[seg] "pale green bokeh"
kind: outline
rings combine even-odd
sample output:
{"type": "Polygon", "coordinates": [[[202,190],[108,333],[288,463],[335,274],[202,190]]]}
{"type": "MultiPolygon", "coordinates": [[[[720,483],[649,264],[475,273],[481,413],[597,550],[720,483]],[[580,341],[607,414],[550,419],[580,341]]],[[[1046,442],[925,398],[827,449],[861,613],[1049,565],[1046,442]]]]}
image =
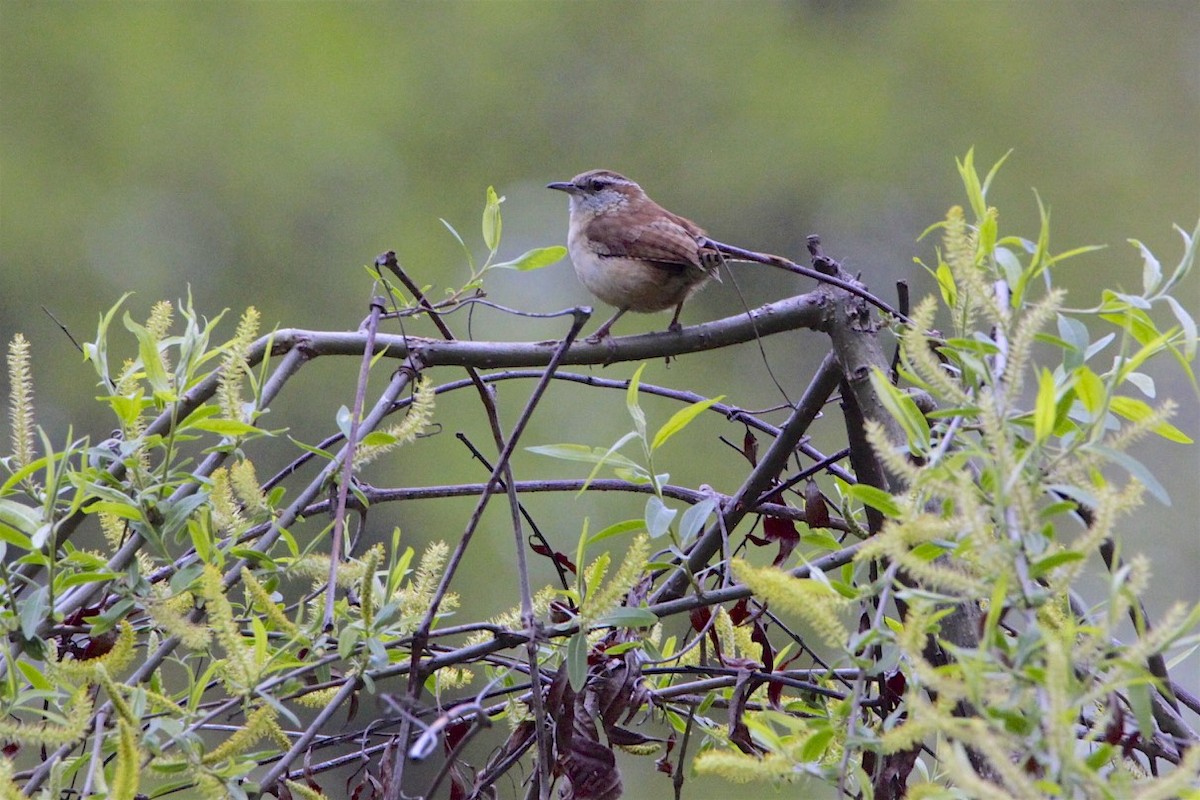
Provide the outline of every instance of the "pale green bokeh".
{"type": "MultiPolygon", "coordinates": [[[[61,441],[68,421],[99,438],[111,425],[92,402],[94,375],[39,307],[45,305],[80,338],[92,337],[97,316],[127,290],[139,291],[130,306],[142,317],[155,299],[181,297],[191,287],[201,312],[257,305],[268,325],[352,329],[365,313],[370,285],[360,266],[391,247],[417,278],[439,289],[466,279],[461,254],[437,218],[450,220],[479,250],[478,218],[489,183],[506,196],[504,257],[566,238],[564,198],[540,187],[592,167],[615,168],[639,180],[655,198],[735,244],[797,256],[809,232],[889,300],[894,280],[907,278],[920,298],[932,285],[910,260],[932,250],[914,237],[962,196],[952,160],[972,146],[984,167],[1013,148],[993,194],[1004,232],[1035,233],[1034,186],[1052,208],[1056,249],[1106,242],[1110,249],[1068,262],[1061,277],[1074,305],[1091,305],[1100,286],[1140,286],[1139,257],[1123,240],[1141,238],[1170,266],[1181,250],[1172,222],[1191,229],[1200,211],[1200,11],[1190,3],[320,3],[32,3],[0,0],[0,339],[21,331],[32,341],[40,420],[61,441]]],[[[1197,449],[1151,441],[1137,452],[1162,477],[1176,505],[1149,505],[1131,532],[1131,546],[1151,553],[1159,580],[1152,615],[1182,593],[1192,600],[1200,553],[1197,449]]],[[[718,395],[752,409],[779,401],[755,349],[748,347],[647,369],[646,380],[718,395]]],[[[417,443],[422,473],[414,476],[402,458],[372,466],[375,482],[424,484],[484,477],[449,434],[465,426],[479,445],[489,441],[473,400],[463,395],[438,408],[447,435],[417,443]]],[[[628,428],[621,395],[554,389],[527,443],[572,439],[605,446],[628,428]]],[[[313,365],[266,422],[318,436],[330,430],[337,405],[351,402],[355,364],[313,365]]],[[[688,459],[686,441],[663,450],[675,481],[732,489],[742,466],[713,440],[741,433],[712,419],[688,435],[704,453],[688,459]]],[[[589,301],[565,263],[533,274],[503,274],[490,287],[493,300],[541,312],[589,301]]],[[[584,512],[596,527],[620,518],[610,497],[560,501],[538,496],[528,503],[554,541],[569,550],[584,512]]],[[[766,343],[773,367],[794,397],[826,348],[814,333],[766,343]]],[[[457,533],[463,503],[381,512],[376,524],[402,523],[413,543],[457,533]]],[[[479,570],[512,560],[505,512],[497,504],[467,566],[479,570]]],[[[478,312],[473,323],[476,338],[550,338],[562,328],[478,312]]],[[[748,303],[807,289],[809,284],[744,266],[738,273],[748,303]]],[[[736,313],[742,305],[727,281],[685,309],[684,323],[736,313]]],[[[1174,371],[1163,371],[1158,394],[1182,402],[1181,429],[1200,437],[1196,397],[1174,371]]],[[[531,385],[510,383],[501,389],[508,426],[531,385]]],[[[518,474],[554,476],[562,466],[521,455],[518,474]]],[[[626,317],[621,332],[665,327],[666,317],[626,317]]],[[[817,435],[832,447],[838,432],[828,419],[817,435]]],[[[1196,277],[1181,299],[1200,311],[1196,277]]],[[[689,797],[726,797],[727,787],[714,785],[689,797]]],[[[597,373],[621,379],[633,371],[624,364],[597,373]]],[[[674,409],[646,402],[661,423],[674,409]]],[[[467,598],[465,615],[491,604],[467,598]]]]}

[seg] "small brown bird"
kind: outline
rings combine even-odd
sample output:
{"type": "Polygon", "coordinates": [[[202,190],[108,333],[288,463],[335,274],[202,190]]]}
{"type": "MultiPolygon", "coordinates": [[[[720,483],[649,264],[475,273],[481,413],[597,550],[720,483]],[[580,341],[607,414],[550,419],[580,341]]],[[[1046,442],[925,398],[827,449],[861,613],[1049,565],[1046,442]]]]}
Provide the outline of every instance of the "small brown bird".
{"type": "Polygon", "coordinates": [[[571,181],[550,183],[546,187],[568,193],[570,200],[568,247],[578,279],[595,296],[618,310],[588,341],[596,342],[608,335],[613,324],[627,311],[647,313],[675,308],[669,331],[680,331],[679,319],[684,301],[711,279],[721,280],[716,271],[724,259],[698,225],[663,208],[648,197],[637,183],[611,170],[592,170],[576,176],[571,181]]]}

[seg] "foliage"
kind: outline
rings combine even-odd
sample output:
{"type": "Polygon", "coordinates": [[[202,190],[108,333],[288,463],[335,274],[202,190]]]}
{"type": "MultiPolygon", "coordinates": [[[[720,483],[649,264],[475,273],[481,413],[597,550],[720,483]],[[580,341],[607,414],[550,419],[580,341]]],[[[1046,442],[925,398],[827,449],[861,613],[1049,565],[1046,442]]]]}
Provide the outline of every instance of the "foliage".
{"type": "MultiPolygon", "coordinates": [[[[481,228],[487,255],[479,266],[464,242],[467,278],[435,301],[388,254],[368,270],[386,296],[358,333],[278,330],[260,336],[258,312],[247,308],[228,341],[186,301],[157,304],[143,323],[115,304],[84,348],[116,430],[102,443],[37,428],[28,344],[18,336],[9,346],[11,449],[0,494],[0,621],[11,642],[2,663],[0,736],[13,744],[0,766],[0,792],[158,797],[187,788],[200,797],[321,796],[318,779],[354,757],[357,797],[418,780],[405,767],[442,751],[442,768],[422,792],[483,797],[524,757],[539,796],[616,797],[622,790],[617,758],[654,755],[681,794],[690,768],[734,781],[820,780],[860,796],[1185,796],[1199,792],[1200,752],[1167,669],[1167,655],[1195,643],[1200,611],[1180,605],[1152,624],[1137,601],[1150,573],[1144,558],[1122,558],[1122,524],[1146,491],[1165,500],[1151,470],[1128,455],[1129,444],[1147,435],[1189,445],[1143,367],[1169,356],[1191,377],[1196,325],[1172,293],[1191,272],[1198,234],[1184,235],[1184,256],[1168,277],[1142,244],[1143,293],[1105,292],[1095,307],[1070,310],[1053,281],[1056,265],[1089,249],[1051,253],[1047,212],[1036,240],[1003,235],[985,196],[997,169],[981,180],[969,154],[960,166],[971,211],[949,210],[935,267],[948,334],[933,331],[939,308],[927,300],[899,330],[901,389],[883,365],[853,388],[832,357],[782,425],[711,398],[647,383],[644,363],[625,381],[562,372],[565,355],[606,364],[626,345],[576,345],[582,313],[562,341],[536,344],[459,342],[444,324],[445,343],[380,332],[382,322],[431,313],[441,320],[480,301],[489,270],[539,268],[563,256],[558,246],[501,261],[501,197],[489,188],[481,228]],[[622,390],[633,429],[606,447],[581,425],[570,442],[526,449],[591,471],[577,477],[518,481],[510,457],[551,379],[622,390]],[[421,474],[420,440],[438,429],[441,394],[475,389],[498,450],[484,483],[376,488],[362,474],[421,474]],[[360,378],[325,439],[263,427],[273,403],[303,365],[318,357],[359,357],[360,378]],[[745,428],[737,454],[749,466],[737,493],[671,484],[674,438],[719,415],[745,428]],[[638,492],[647,498],[640,518],[580,524],[573,554],[555,549],[520,493],[638,492]],[[491,497],[508,498],[517,574],[502,593],[454,582],[491,497]],[[868,391],[888,413],[866,422],[872,449],[825,456],[803,436],[839,380],[845,405],[868,391]],[[455,544],[423,531],[380,535],[366,520],[386,503],[455,495],[476,498],[455,544]],[[531,377],[538,384],[506,433],[492,383],[531,377]],[[1102,601],[1086,608],[1074,592],[1097,550],[1110,567],[1102,601]],[[467,763],[465,746],[499,720],[505,739],[485,763],[467,763]],[[485,595],[490,619],[454,620],[461,593],[485,595]],[[368,377],[389,360],[399,363],[369,406],[368,377]],[[525,563],[533,554],[558,583],[537,588],[525,563]],[[651,395],[681,404],[656,428],[651,395]],[[285,466],[266,478],[271,451],[289,448],[285,466]],[[1164,308],[1176,326],[1160,331],[1151,313],[1164,308]],[[463,368],[466,380],[437,382],[444,370],[463,368]],[[779,546],[771,565],[755,549],[779,546]],[[532,351],[543,368],[526,374],[532,351]],[[866,478],[873,462],[887,479],[866,478]]],[[[845,319],[848,294],[822,288],[820,331],[845,319]]]]}

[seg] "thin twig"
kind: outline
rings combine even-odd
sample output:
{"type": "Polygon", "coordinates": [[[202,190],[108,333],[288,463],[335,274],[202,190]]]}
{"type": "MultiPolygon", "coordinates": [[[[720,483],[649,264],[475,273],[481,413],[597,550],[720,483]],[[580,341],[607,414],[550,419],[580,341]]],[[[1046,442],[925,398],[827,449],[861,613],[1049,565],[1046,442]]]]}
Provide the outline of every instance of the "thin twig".
{"type": "Polygon", "coordinates": [[[343,557],[343,544],[346,508],[350,485],[354,478],[354,459],[359,439],[360,417],[363,410],[379,317],[384,312],[383,299],[376,296],[371,301],[366,333],[367,337],[365,342],[349,425],[349,430],[337,493],[337,501],[331,538],[329,575],[326,590],[322,630],[327,633],[333,630],[337,579],[338,570],[343,557]]]}

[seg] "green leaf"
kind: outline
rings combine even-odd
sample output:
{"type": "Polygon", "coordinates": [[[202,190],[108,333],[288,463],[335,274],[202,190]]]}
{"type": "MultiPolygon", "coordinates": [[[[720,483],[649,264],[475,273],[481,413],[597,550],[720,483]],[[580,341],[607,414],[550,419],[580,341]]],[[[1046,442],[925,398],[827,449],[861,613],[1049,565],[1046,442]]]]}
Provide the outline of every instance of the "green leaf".
{"type": "Polygon", "coordinates": [[[845,493],[849,496],[877,510],[886,516],[896,518],[902,514],[902,508],[891,494],[879,488],[865,484],[860,483],[846,486],[845,493]]]}
{"type": "Polygon", "coordinates": [[[1149,679],[1127,687],[1126,694],[1127,698],[1136,718],[1139,730],[1145,736],[1149,737],[1155,729],[1152,708],[1152,690],[1149,679]]]}
{"type": "Polygon", "coordinates": [[[292,437],[288,437],[289,441],[294,445],[304,451],[327,460],[332,460],[335,456],[328,451],[305,443],[292,437]]]}
{"type": "Polygon", "coordinates": [[[603,626],[629,628],[636,628],[651,627],[658,623],[659,617],[647,608],[641,608],[619,607],[597,618],[594,624],[598,626],[603,626]]]}
{"type": "Polygon", "coordinates": [[[217,418],[200,419],[189,427],[223,436],[234,437],[243,436],[251,434],[264,434],[268,432],[253,425],[237,420],[217,418]]]}
{"type": "Polygon", "coordinates": [[[1020,281],[1023,270],[1023,268],[1017,256],[1013,251],[1006,247],[996,246],[993,251],[993,257],[1000,268],[1003,275],[1010,285],[1015,285],[1020,281]]]}
{"type": "Polygon", "coordinates": [[[595,468],[587,479],[589,483],[599,469],[606,464],[621,466],[633,469],[640,469],[640,465],[616,451],[636,435],[633,431],[623,436],[607,450],[584,445],[567,443],[527,447],[527,451],[564,460],[578,461],[595,464],[595,468]]]}
{"type": "Polygon", "coordinates": [[[139,357],[144,371],[156,395],[161,395],[163,399],[168,400],[174,397],[161,356],[158,349],[158,343],[151,332],[143,326],[135,322],[126,311],[123,316],[123,322],[127,330],[134,334],[137,339],[139,348],[139,357]]]}
{"type": "Polygon", "coordinates": [[[1191,236],[1178,225],[1174,226],[1184,240],[1184,254],[1163,289],[1164,292],[1170,290],[1189,273],[1194,265],[1198,242],[1200,238],[1200,222],[1191,236]]]}
{"type": "Polygon", "coordinates": [[[1076,395],[1090,414],[1096,414],[1103,406],[1106,394],[1106,388],[1100,377],[1088,367],[1081,365],[1074,370],[1076,395]]]}
{"type": "Polygon", "coordinates": [[[982,186],[973,163],[973,147],[970,148],[962,161],[955,160],[969,201],[976,219],[981,221],[986,213],[986,206],[982,186]]]}
{"type": "Polygon", "coordinates": [[[956,282],[952,270],[946,262],[940,261],[934,273],[942,299],[945,305],[950,308],[956,307],[958,294],[956,282]]]}
{"type": "Polygon", "coordinates": [[[715,398],[699,401],[677,411],[656,433],[651,446],[651,450],[656,450],[674,435],[684,429],[687,425],[704,411],[723,399],[724,394],[715,398]]]}
{"type": "Polygon", "coordinates": [[[1084,560],[1085,556],[1078,551],[1065,550],[1050,555],[1037,560],[1031,564],[1030,571],[1031,577],[1036,579],[1065,564],[1084,560]]]}
{"type": "Polygon", "coordinates": [[[930,432],[928,422],[914,401],[908,394],[892,384],[884,372],[876,368],[871,375],[872,385],[881,402],[904,431],[910,451],[917,455],[927,453],[930,447],[930,432]]]}
{"type": "Polygon", "coordinates": [[[351,436],[351,410],[345,405],[341,405],[335,415],[335,422],[339,430],[348,441],[351,436]]]}
{"type": "Polygon", "coordinates": [[[982,184],[981,190],[985,197],[992,181],[1001,167],[1012,153],[1012,148],[999,159],[994,164],[989,171],[982,184]]]}
{"type": "Polygon", "coordinates": [[[567,250],[564,246],[555,246],[534,248],[512,260],[491,265],[492,269],[513,269],[521,271],[530,271],[552,265],[560,260],[567,254],[567,250]]]}
{"type": "Polygon", "coordinates": [[[799,755],[799,762],[804,763],[811,763],[820,761],[825,755],[834,736],[834,730],[827,728],[810,735],[804,742],[799,755]]]}
{"type": "Polygon", "coordinates": [[[646,530],[652,538],[658,538],[667,532],[671,523],[678,512],[666,506],[662,499],[655,495],[651,495],[648,499],[645,510],[645,518],[646,530]]]}
{"type": "Polygon", "coordinates": [[[439,217],[439,221],[443,224],[456,240],[462,249],[469,265],[474,274],[474,260],[470,250],[466,245],[462,237],[452,225],[445,219],[439,217]]]}
{"type": "Polygon", "coordinates": [[[703,528],[709,516],[716,510],[717,504],[714,498],[709,497],[704,499],[685,510],[681,518],[679,529],[679,538],[681,543],[686,546],[703,528]]]}
{"type": "MultiPolygon", "coordinates": [[[[1115,413],[1134,422],[1141,422],[1152,417],[1155,413],[1154,409],[1146,403],[1138,399],[1125,396],[1113,396],[1110,401],[1110,409],[1115,413]]],[[[1183,444],[1191,444],[1193,440],[1176,427],[1162,420],[1152,428],[1153,432],[1166,439],[1183,444]]]]}
{"type": "Polygon", "coordinates": [[[569,639],[567,649],[567,674],[570,685],[575,692],[581,692],[586,684],[587,672],[587,658],[588,648],[586,632],[581,630],[569,639]]]}
{"type": "Polygon", "coordinates": [[[38,628],[50,611],[48,600],[49,587],[43,584],[33,592],[25,594],[17,605],[18,619],[21,632],[24,638],[29,641],[35,641],[38,628]]]}
{"type": "Polygon", "coordinates": [[[995,247],[998,234],[998,225],[997,214],[994,209],[988,209],[985,213],[984,217],[978,228],[978,242],[977,251],[984,256],[991,255],[995,247]]]}
{"type": "Polygon", "coordinates": [[[1153,293],[1159,286],[1162,280],[1162,270],[1160,262],[1142,242],[1136,239],[1128,239],[1127,241],[1139,250],[1143,260],[1143,294],[1148,295],[1153,293]]]}
{"type": "Polygon", "coordinates": [[[0,499],[0,540],[6,541],[27,550],[33,549],[29,538],[42,526],[42,517],[41,510],[7,499],[0,499]]]}
{"type": "Polygon", "coordinates": [[[398,441],[398,437],[385,431],[372,431],[360,440],[359,445],[362,447],[373,447],[388,446],[394,444],[398,441]]]}
{"type": "Polygon", "coordinates": [[[482,230],[484,242],[489,249],[493,253],[498,249],[501,237],[502,223],[500,213],[500,205],[505,198],[498,197],[493,187],[489,186],[487,190],[487,198],[482,223],[482,230]]]}
{"type": "Polygon", "coordinates": [[[1044,367],[1039,376],[1037,397],[1034,413],[1034,425],[1035,441],[1039,443],[1044,442],[1053,432],[1056,413],[1056,388],[1053,373],[1044,367]]]}
{"type": "Polygon", "coordinates": [[[612,524],[592,535],[586,539],[586,546],[589,547],[606,539],[625,534],[643,531],[646,529],[644,519],[631,519],[612,524]]]}
{"type": "Polygon", "coordinates": [[[1165,506],[1170,506],[1171,502],[1168,494],[1162,485],[1148,468],[1139,461],[1126,453],[1103,445],[1091,445],[1090,449],[1102,455],[1109,460],[1127,470],[1133,478],[1142,483],[1149,492],[1165,506]]]}
{"type": "Polygon", "coordinates": [[[1194,319],[1183,307],[1175,297],[1166,294],[1162,299],[1167,302],[1180,325],[1185,337],[1183,347],[1184,354],[1187,361],[1191,361],[1196,357],[1198,342],[1198,332],[1197,325],[1194,319]]]}
{"type": "Polygon", "coordinates": [[[36,666],[23,660],[18,660],[15,664],[35,690],[48,692],[52,690],[53,684],[47,680],[43,671],[36,666]]]}
{"type": "Polygon", "coordinates": [[[631,379],[627,388],[626,399],[627,408],[634,421],[638,436],[644,440],[646,435],[646,422],[644,413],[639,404],[639,396],[640,378],[646,366],[644,361],[637,369],[631,379]]]}
{"type": "Polygon", "coordinates": [[[1008,573],[1001,571],[997,577],[990,599],[988,609],[983,628],[984,633],[982,638],[982,642],[991,642],[1000,619],[1006,607],[1008,580],[1008,573]]]}

